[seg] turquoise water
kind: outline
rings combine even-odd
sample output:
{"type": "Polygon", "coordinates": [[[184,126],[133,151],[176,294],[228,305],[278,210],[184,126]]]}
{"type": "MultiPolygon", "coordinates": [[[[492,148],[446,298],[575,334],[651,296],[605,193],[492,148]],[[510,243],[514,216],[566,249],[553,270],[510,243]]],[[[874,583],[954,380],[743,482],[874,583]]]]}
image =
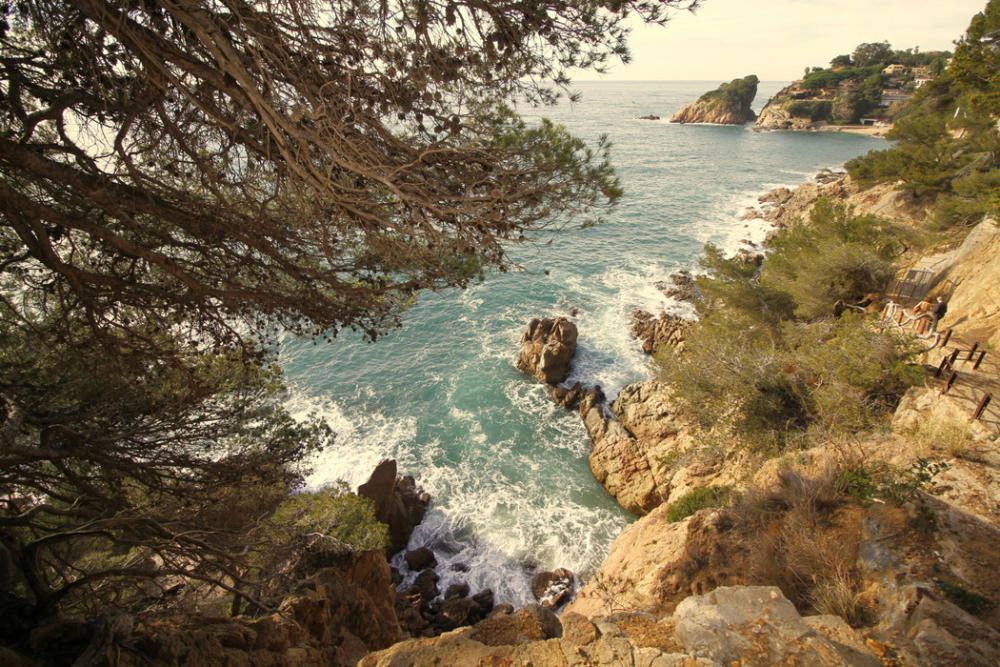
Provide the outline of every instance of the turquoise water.
{"type": "MultiPolygon", "coordinates": [[[[717,82],[647,82],[643,83],[579,83],[584,100],[543,111],[587,140],[606,132],[615,144],[613,158],[626,189],[625,199],[604,225],[542,236],[545,243],[514,250],[522,270],[492,277],[468,290],[425,294],[406,315],[404,327],[370,344],[348,333],[328,345],[290,339],[282,345],[281,360],[295,389],[293,409],[321,411],[339,434],[336,445],[317,459],[310,485],[319,486],[340,478],[358,486],[382,458],[396,457],[402,472],[412,474],[434,497],[433,511],[415,533],[411,546],[430,544],[438,554],[443,588],[454,579],[468,580],[474,590],[490,586],[500,600],[522,605],[530,601],[528,567],[567,567],[585,577],[598,566],[621,529],[631,520],[591,477],[586,458],[590,443],[577,415],[556,406],[538,383],[513,369],[521,330],[531,317],[565,315],[576,307],[580,339],[572,379],[601,384],[612,397],[624,385],[650,376],[653,368],[627,330],[633,308],[679,310],[652,286],[674,270],[692,266],[706,240],[735,249],[743,238],[761,238],[766,230],[735,219],[763,190],[804,181],[822,167],[832,167],[880,145],[879,140],[840,134],[755,133],[740,127],[680,126],[636,119],[650,113],[666,118],[717,82]],[[467,574],[448,569],[458,562],[472,567],[467,574]]],[[[784,84],[764,83],[755,105],[757,109],[784,84]]],[[[538,117],[538,110],[523,109],[525,116],[538,117]]]]}

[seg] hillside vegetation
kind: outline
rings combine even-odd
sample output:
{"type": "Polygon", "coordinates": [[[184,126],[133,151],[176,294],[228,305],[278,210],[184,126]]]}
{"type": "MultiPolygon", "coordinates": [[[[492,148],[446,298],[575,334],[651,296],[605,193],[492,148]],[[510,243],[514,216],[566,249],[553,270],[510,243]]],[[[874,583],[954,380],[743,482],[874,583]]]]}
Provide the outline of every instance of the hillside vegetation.
{"type": "Polygon", "coordinates": [[[986,214],[996,215],[1000,210],[1000,133],[998,125],[1000,110],[1000,2],[991,0],[983,11],[974,18],[966,36],[959,42],[950,66],[917,92],[910,104],[901,111],[889,136],[898,142],[890,149],[872,152],[847,164],[851,177],[863,184],[900,181],[903,189],[921,200],[934,202],[939,222],[944,226],[963,225],[977,222],[986,214]]]}
{"type": "Polygon", "coordinates": [[[839,55],[832,59],[828,67],[807,67],[803,78],[778,93],[762,112],[758,127],[769,129],[784,129],[783,124],[801,130],[806,124],[820,123],[857,124],[863,118],[890,120],[911,96],[930,79],[944,70],[950,54],[936,51],[921,53],[918,49],[894,50],[888,42],[859,44],[851,54],[839,55]]]}

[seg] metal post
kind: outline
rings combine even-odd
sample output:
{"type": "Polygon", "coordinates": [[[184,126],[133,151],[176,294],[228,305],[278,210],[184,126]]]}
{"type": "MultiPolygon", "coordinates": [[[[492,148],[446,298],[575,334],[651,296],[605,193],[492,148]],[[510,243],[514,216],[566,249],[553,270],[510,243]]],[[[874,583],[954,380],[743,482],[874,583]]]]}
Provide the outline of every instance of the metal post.
{"type": "Polygon", "coordinates": [[[935,373],[935,377],[940,378],[945,369],[951,367],[950,361],[948,356],[942,357],[942,359],[935,373]]]}
{"type": "Polygon", "coordinates": [[[978,405],[974,413],[973,417],[973,421],[980,419],[990,402],[992,397],[990,393],[986,393],[981,400],[978,405]]]}
{"type": "Polygon", "coordinates": [[[969,351],[968,355],[966,360],[971,360],[975,354],[978,349],[979,343],[975,342],[972,347],[969,351]]]}
{"type": "Polygon", "coordinates": [[[903,313],[902,309],[900,309],[897,315],[896,319],[896,323],[901,326],[903,318],[903,313]]]}
{"type": "Polygon", "coordinates": [[[982,350],[973,366],[973,370],[977,370],[980,366],[986,354],[986,350],[982,350]]]}
{"type": "Polygon", "coordinates": [[[943,339],[941,343],[941,347],[944,348],[949,342],[953,332],[953,328],[949,328],[945,333],[943,339]]]}
{"type": "Polygon", "coordinates": [[[958,379],[958,371],[952,371],[950,375],[944,388],[941,393],[942,395],[947,393],[952,387],[958,379]]]}
{"type": "Polygon", "coordinates": [[[928,322],[927,318],[922,318],[919,324],[918,333],[922,335],[923,334],[925,333],[928,322]]]}
{"type": "Polygon", "coordinates": [[[957,360],[960,353],[960,350],[956,348],[951,354],[948,358],[949,362],[949,366],[953,366],[957,360]]]}

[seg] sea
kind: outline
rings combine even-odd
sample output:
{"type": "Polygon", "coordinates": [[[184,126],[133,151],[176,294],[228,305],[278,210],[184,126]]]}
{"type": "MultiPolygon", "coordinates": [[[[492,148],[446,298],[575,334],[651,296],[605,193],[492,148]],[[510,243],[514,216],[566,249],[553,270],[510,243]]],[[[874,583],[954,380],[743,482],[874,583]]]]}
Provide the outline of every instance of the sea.
{"type": "MultiPolygon", "coordinates": [[[[580,342],[569,381],[600,385],[611,398],[625,385],[655,376],[654,364],[628,332],[633,309],[685,313],[685,305],[668,300],[654,285],[679,269],[694,269],[706,241],[734,251],[748,239],[758,243],[768,231],[760,222],[740,221],[738,216],[766,190],[807,181],[820,171],[885,145],[883,140],[840,133],[756,133],[745,127],[669,124],[671,114],[720,82],[577,82],[573,87],[583,98],[552,107],[519,109],[529,121],[548,117],[589,142],[606,133],[613,144],[612,159],[626,191],[621,203],[600,225],[541,233],[533,244],[511,248],[516,271],[492,274],[470,288],[423,293],[405,315],[403,326],[371,343],[347,331],[330,343],[287,337],[281,344],[279,358],[292,387],[289,406],[295,415],[318,414],[326,418],[337,434],[336,443],[313,460],[308,486],[315,489],[343,479],[356,488],[383,458],[396,458],[401,474],[410,474],[434,498],[429,513],[412,537],[410,548],[429,546],[436,552],[441,589],[462,580],[474,590],[493,589],[497,601],[521,605],[534,601],[529,586],[533,573],[565,566],[585,581],[603,561],[613,541],[635,517],[622,510],[593,477],[586,462],[590,443],[579,416],[556,405],[541,385],[514,367],[522,332],[530,318],[575,314],[580,342]],[[645,115],[661,116],[661,121],[639,120],[645,115]]],[[[758,111],[786,82],[763,82],[754,105],[758,111]]],[[[398,555],[394,562],[407,581],[413,577],[398,555]]]]}

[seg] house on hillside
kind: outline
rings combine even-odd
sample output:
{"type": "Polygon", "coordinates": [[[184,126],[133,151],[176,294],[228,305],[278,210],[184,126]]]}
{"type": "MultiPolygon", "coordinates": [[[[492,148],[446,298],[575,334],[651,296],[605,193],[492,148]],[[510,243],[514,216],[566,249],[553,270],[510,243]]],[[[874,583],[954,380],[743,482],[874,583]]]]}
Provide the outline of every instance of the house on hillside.
{"type": "Polygon", "coordinates": [[[908,101],[913,95],[912,93],[898,88],[887,88],[882,90],[881,99],[881,106],[889,106],[896,103],[908,101]]]}
{"type": "Polygon", "coordinates": [[[890,76],[895,76],[905,74],[908,70],[907,66],[900,64],[891,64],[883,69],[883,73],[890,76]]]}
{"type": "Polygon", "coordinates": [[[929,78],[916,78],[914,81],[914,88],[919,88],[933,79],[929,78]]]}

